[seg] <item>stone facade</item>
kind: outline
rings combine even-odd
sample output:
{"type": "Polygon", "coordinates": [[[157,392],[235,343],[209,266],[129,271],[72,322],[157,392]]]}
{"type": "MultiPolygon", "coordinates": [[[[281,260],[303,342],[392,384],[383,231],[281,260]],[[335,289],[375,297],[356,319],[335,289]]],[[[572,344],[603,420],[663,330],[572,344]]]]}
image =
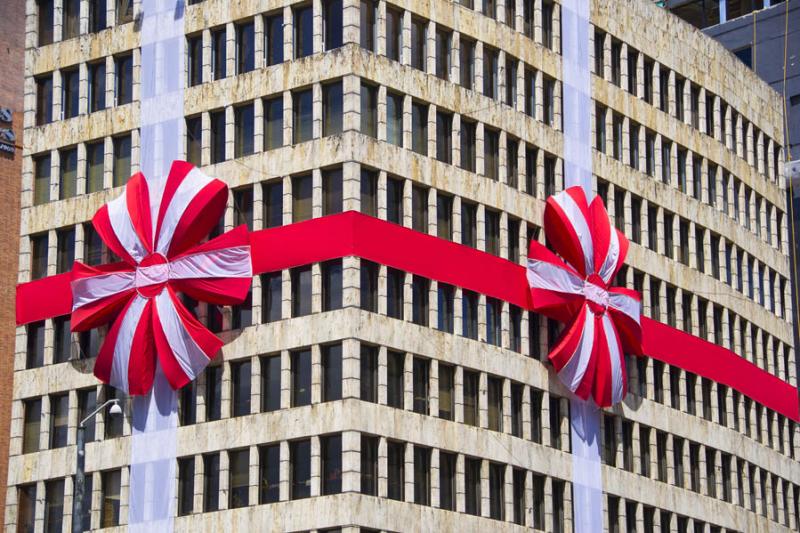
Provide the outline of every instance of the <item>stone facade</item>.
{"type": "MultiPolygon", "coordinates": [[[[557,325],[510,304],[347,256],[341,260],[254,277],[250,303],[231,309],[196,305],[197,315],[229,341],[217,362],[180,396],[176,529],[305,531],[572,530],[569,400],[546,362],[548,346],[559,332],[557,325]]],[[[560,5],[545,0],[498,2],[385,0],[299,3],[203,0],[186,7],[186,157],[232,187],[225,228],[245,222],[255,230],[354,209],[525,264],[528,239],[544,240],[540,227],[546,195],[563,188],[560,5]]],[[[781,102],[778,95],[714,41],[649,2],[593,3],[591,44],[595,189],[633,244],[620,281],[643,292],[645,314],[734,350],[748,360],[796,386],[789,275],[786,195],[781,174],[781,102]]],[[[797,424],[720,385],[649,359],[628,359],[630,393],[623,403],[604,412],[602,437],[605,526],[615,531],[786,531],[798,529],[800,495],[797,424]]],[[[52,44],[42,40],[42,1],[27,0],[25,128],[19,282],[65,270],[70,260],[107,260],[86,222],[139,165],[139,2],[134,0],[129,23],[121,2],[53,0],[52,44]],[[92,32],[94,7],[103,4],[108,28],[92,32]],[[41,107],[50,82],[54,121],[43,120],[41,107]]],[[[75,434],[79,414],[111,393],[90,374],[98,338],[75,335],[71,345],[62,320],[17,328],[6,526],[41,531],[70,518],[75,434]]],[[[126,524],[130,424],[100,413],[86,451],[93,495],[87,526],[126,524]]]]}

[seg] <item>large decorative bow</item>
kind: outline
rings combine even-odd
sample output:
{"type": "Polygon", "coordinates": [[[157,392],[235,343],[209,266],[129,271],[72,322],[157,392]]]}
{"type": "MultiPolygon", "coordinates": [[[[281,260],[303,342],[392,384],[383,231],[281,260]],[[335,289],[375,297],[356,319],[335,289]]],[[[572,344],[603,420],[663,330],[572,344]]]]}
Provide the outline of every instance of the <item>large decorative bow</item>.
{"type": "Polygon", "coordinates": [[[180,292],[194,299],[216,304],[239,304],[247,295],[252,277],[249,238],[246,227],[241,226],[203,244],[197,245],[219,221],[227,201],[227,187],[222,181],[210,178],[187,162],[174,161],[162,190],[151,190],[142,174],[138,173],[129,180],[123,195],[99,209],[93,219],[93,224],[104,243],[123,261],[94,267],[76,262],[72,271],[73,302],[71,324],[73,331],[85,331],[114,319],[95,363],[94,373],[102,381],[133,395],[147,394],[152,387],[157,359],[172,388],[177,389],[194,380],[220,349],[223,343],[202,325],[184,306],[178,296],[180,292]]]}
{"type": "Polygon", "coordinates": [[[641,354],[640,297],[636,291],[609,285],[624,262],[628,248],[628,242],[624,235],[611,226],[602,200],[597,196],[589,205],[582,187],[571,187],[547,199],[544,220],[544,230],[548,242],[561,258],[536,241],[531,241],[527,273],[535,310],[566,323],[564,331],[548,356],[563,383],[579,397],[585,400],[591,395],[598,406],[605,407],[621,401],[627,390],[624,353],[641,354]]]}

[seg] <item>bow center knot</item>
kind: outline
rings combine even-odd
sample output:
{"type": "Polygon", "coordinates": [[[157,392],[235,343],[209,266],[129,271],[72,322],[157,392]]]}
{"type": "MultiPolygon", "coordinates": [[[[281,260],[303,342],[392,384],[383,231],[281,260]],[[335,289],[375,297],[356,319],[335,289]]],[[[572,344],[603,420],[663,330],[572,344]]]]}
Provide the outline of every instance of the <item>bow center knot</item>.
{"type": "Polygon", "coordinates": [[[604,313],[609,304],[609,293],[605,288],[599,285],[590,277],[584,280],[583,290],[583,294],[588,301],[593,312],[600,314],[604,313]]]}
{"type": "Polygon", "coordinates": [[[167,259],[162,255],[158,253],[154,253],[144,258],[135,269],[134,285],[137,291],[140,295],[146,298],[150,298],[159,294],[168,281],[170,272],[170,265],[167,259]]]}

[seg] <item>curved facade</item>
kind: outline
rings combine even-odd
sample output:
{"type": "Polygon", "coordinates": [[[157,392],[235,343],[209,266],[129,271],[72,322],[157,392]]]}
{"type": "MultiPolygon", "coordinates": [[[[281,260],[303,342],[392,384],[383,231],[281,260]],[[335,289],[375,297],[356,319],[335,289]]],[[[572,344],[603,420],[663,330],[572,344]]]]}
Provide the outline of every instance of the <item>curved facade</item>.
{"type": "MultiPolygon", "coordinates": [[[[257,276],[249,303],[235,308],[193,307],[198,316],[229,341],[220,359],[180,396],[176,528],[182,530],[385,531],[572,530],[569,400],[545,360],[558,325],[500,300],[351,257],[257,276]]],[[[543,0],[489,1],[315,0],[309,3],[203,0],[186,7],[186,157],[233,189],[224,226],[246,223],[255,231],[352,209],[525,264],[528,239],[545,239],[540,229],[545,197],[563,188],[560,5],[543,0]]],[[[781,98],[721,46],[647,1],[591,5],[593,181],[616,224],[633,243],[620,282],[643,293],[644,314],[721,344],[796,387],[785,185],[781,175],[781,98]]],[[[728,388],[648,358],[628,359],[629,394],[623,403],[602,413],[602,442],[605,527],[613,531],[790,531],[800,524],[798,425],[728,388]]],[[[109,259],[87,221],[139,165],[139,3],[57,0],[28,0],[25,135],[19,282],[67,271],[73,258],[94,263],[109,259]]],[[[101,335],[70,336],[63,318],[17,328],[6,526],[30,531],[69,530],[76,423],[90,407],[114,393],[98,384],[90,371],[101,335]]],[[[93,528],[126,524],[130,423],[99,415],[86,451],[93,503],[84,523],[93,528]]]]}

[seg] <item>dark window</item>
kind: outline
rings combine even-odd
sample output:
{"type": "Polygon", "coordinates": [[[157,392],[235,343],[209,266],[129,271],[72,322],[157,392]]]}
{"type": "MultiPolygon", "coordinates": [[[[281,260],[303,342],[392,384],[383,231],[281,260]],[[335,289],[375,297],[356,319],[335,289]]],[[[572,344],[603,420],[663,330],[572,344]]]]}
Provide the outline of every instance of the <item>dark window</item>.
{"type": "MultiPolygon", "coordinates": [[[[322,120],[323,136],[335,135],[342,132],[343,104],[343,85],[341,81],[322,85],[322,120]]],[[[334,0],[339,2],[342,0],[334,0]]]]}
{"type": "Polygon", "coordinates": [[[416,186],[412,186],[412,228],[416,231],[424,233],[428,233],[428,189],[423,187],[416,186]]]}
{"type": "MultiPolygon", "coordinates": [[[[180,425],[190,425],[196,423],[196,410],[197,406],[196,393],[196,382],[192,381],[180,390],[179,407],[180,425]]],[[[96,403],[95,402],[93,397],[92,404],[96,403]]]]}
{"type": "Polygon", "coordinates": [[[220,366],[207,367],[205,372],[206,378],[206,417],[208,421],[220,420],[221,416],[221,396],[222,370],[220,366]]]}
{"type": "MultiPolygon", "coordinates": [[[[83,420],[96,409],[96,389],[92,388],[78,391],[78,423],[83,420]]],[[[95,420],[88,420],[84,427],[84,436],[85,442],[93,442],[95,439],[95,420]]]]}
{"type": "Polygon", "coordinates": [[[36,78],[36,125],[42,125],[52,122],[53,118],[52,112],[53,100],[53,84],[52,75],[36,78]]]}
{"type": "MultiPolygon", "coordinates": [[[[38,45],[42,46],[53,43],[54,15],[54,4],[53,0],[39,0],[36,2],[38,10],[38,45]]],[[[35,503],[35,485],[33,491],[34,497],[31,503],[35,503]]],[[[33,507],[31,507],[31,518],[33,515],[33,507]]],[[[30,527],[33,528],[33,520],[31,520],[30,527]]]]}
{"type": "Polygon", "coordinates": [[[500,255],[500,212],[491,211],[487,209],[485,212],[485,222],[484,226],[485,232],[485,244],[486,252],[495,255],[500,255]]]}
{"type": "Polygon", "coordinates": [[[436,29],[436,60],[435,73],[437,77],[447,80],[449,79],[451,63],[450,55],[451,53],[451,32],[438,26],[436,29]]]}
{"type": "Polygon", "coordinates": [[[510,138],[507,139],[506,160],[507,165],[506,172],[506,182],[509,187],[516,188],[518,187],[518,175],[519,171],[518,164],[518,151],[519,145],[518,141],[510,138]]]}
{"type": "Polygon", "coordinates": [[[439,400],[439,411],[438,416],[443,419],[454,420],[454,411],[455,405],[454,390],[455,386],[454,381],[455,371],[454,367],[446,365],[440,364],[438,368],[439,400]]]}
{"type": "Polygon", "coordinates": [[[279,96],[263,100],[264,112],[264,149],[269,150],[283,146],[283,98],[279,96]]]}
{"type": "Polygon", "coordinates": [[[452,240],[453,235],[452,214],[453,201],[452,197],[437,192],[437,237],[445,239],[452,240]]]}
{"type": "Polygon", "coordinates": [[[215,511],[219,509],[219,472],[220,467],[219,458],[219,453],[203,455],[204,470],[203,477],[203,508],[204,512],[215,511]]]}
{"type": "Polygon", "coordinates": [[[89,113],[105,109],[106,105],[105,97],[106,75],[105,61],[103,60],[88,65],[88,85],[89,93],[88,97],[89,105],[89,113]]]}
{"type": "Polygon", "coordinates": [[[56,273],[64,273],[71,270],[75,257],[75,230],[73,226],[72,228],[63,229],[57,231],[57,252],[56,273]]]}
{"type": "Polygon", "coordinates": [[[527,69],[525,71],[525,113],[531,117],[535,117],[536,113],[536,71],[527,69]]]}
{"type": "Polygon", "coordinates": [[[544,175],[545,195],[548,197],[554,195],[556,191],[556,158],[552,156],[545,156],[544,161],[544,175]]]}
{"type": "Polygon", "coordinates": [[[426,61],[427,57],[426,50],[426,35],[427,23],[423,20],[412,16],[411,21],[410,35],[411,43],[411,66],[420,70],[426,71],[426,61]]]}
{"type": "Polygon", "coordinates": [[[361,199],[361,212],[370,216],[377,217],[377,203],[378,173],[375,171],[367,170],[362,168],[361,173],[360,187],[361,199]]]}
{"type": "Polygon", "coordinates": [[[187,37],[187,45],[186,43],[188,58],[187,64],[188,74],[188,86],[200,85],[203,81],[203,48],[202,35],[187,37]]]}
{"type": "Polygon", "coordinates": [[[340,493],[342,488],[342,440],[341,435],[333,435],[320,438],[321,457],[321,491],[323,495],[340,493]]]}
{"type": "Polygon", "coordinates": [[[266,59],[266,66],[281,64],[284,60],[283,54],[284,48],[283,19],[282,14],[277,14],[271,16],[265,17],[264,24],[264,37],[265,41],[264,48],[266,59]]]}
{"type": "MultiPolygon", "coordinates": [[[[221,110],[210,113],[211,141],[211,160],[212,164],[221,162],[226,160],[225,151],[225,143],[226,137],[225,133],[226,127],[225,110],[221,110]]],[[[252,128],[252,117],[250,121],[252,128]]],[[[252,140],[251,142],[251,152],[252,150],[252,140]]]]}
{"type": "Polygon", "coordinates": [[[341,399],[342,395],[342,347],[341,343],[322,347],[322,401],[333,401],[341,399]]]}
{"type": "Polygon", "coordinates": [[[252,103],[234,108],[234,157],[242,157],[254,153],[254,105],[252,103]]]}
{"type": "Polygon", "coordinates": [[[488,401],[488,429],[496,431],[502,431],[503,419],[503,384],[502,379],[490,377],[487,381],[488,389],[487,397],[488,401]]]}
{"type": "MultiPolygon", "coordinates": [[[[517,79],[518,63],[516,59],[506,56],[505,75],[505,103],[513,108],[516,108],[517,96],[517,79]]],[[[515,21],[511,20],[509,24],[513,25],[515,21]]],[[[509,2],[505,5],[514,5],[509,2]]]]}
{"type": "Polygon", "coordinates": [[[378,3],[374,0],[360,0],[360,43],[361,47],[373,52],[377,50],[377,32],[376,23],[378,19],[378,3]]]}
{"type": "Polygon", "coordinates": [[[460,134],[461,168],[471,172],[475,172],[476,164],[476,125],[475,123],[462,120],[460,134]]]}
{"type": "Polygon", "coordinates": [[[280,355],[275,355],[271,356],[264,356],[261,360],[261,412],[267,412],[280,409],[281,395],[281,359],[280,355]]]}
{"type": "Polygon", "coordinates": [[[414,446],[414,503],[422,505],[430,505],[430,494],[431,490],[430,473],[431,466],[430,455],[431,449],[414,446]]]}
{"type": "Polygon", "coordinates": [[[249,494],[249,449],[229,451],[229,508],[236,508],[248,506],[249,494]]]}
{"type": "Polygon", "coordinates": [[[439,474],[440,478],[439,483],[440,508],[453,511],[456,510],[456,497],[457,493],[456,484],[456,454],[448,453],[442,451],[439,455],[439,474]]]}
{"type": "Polygon", "coordinates": [[[483,69],[483,93],[486,97],[497,99],[498,97],[498,51],[485,46],[484,46],[483,69]]]}
{"type": "Polygon", "coordinates": [[[484,128],[484,175],[488,178],[497,181],[499,178],[499,131],[484,128]]]}
{"type": "MultiPolygon", "coordinates": [[[[202,118],[199,116],[186,119],[186,131],[187,139],[186,143],[187,161],[197,166],[201,165],[202,155],[202,118]]],[[[96,190],[102,189],[102,143],[97,143],[99,147],[99,158],[97,162],[99,169],[97,182],[99,186],[96,190]]]]}
{"type": "Polygon", "coordinates": [[[312,125],[313,105],[311,88],[306,90],[298,91],[292,93],[293,105],[293,142],[298,143],[307,141],[311,139],[313,134],[312,125]]]}
{"type": "Polygon", "coordinates": [[[462,202],[461,211],[461,243],[474,248],[477,247],[477,206],[466,202],[462,202]]]}
{"type": "Polygon", "coordinates": [[[262,275],[261,279],[262,293],[262,322],[273,322],[282,319],[282,276],[280,271],[262,275]]]}
{"type": "Polygon", "coordinates": [[[100,522],[100,527],[110,527],[119,525],[120,516],[121,490],[121,470],[113,470],[102,473],[101,513],[100,522]]]}
{"type": "Polygon", "coordinates": [[[290,499],[298,499],[310,497],[311,480],[311,452],[310,440],[302,440],[289,443],[290,457],[290,499]]]}
{"type": "Polygon", "coordinates": [[[479,386],[479,373],[465,370],[463,373],[463,391],[464,423],[470,425],[477,426],[479,419],[478,412],[479,406],[478,402],[479,386]]]}
{"type": "Polygon", "coordinates": [[[131,174],[131,136],[128,135],[113,138],[113,167],[112,186],[116,187],[126,184],[131,174]]]}
{"type": "Polygon", "coordinates": [[[403,17],[402,12],[391,8],[387,8],[386,13],[386,55],[390,60],[400,61],[400,57],[402,48],[402,21],[403,17]]]}
{"type": "Polygon", "coordinates": [[[329,169],[322,171],[322,193],[323,199],[322,212],[323,216],[339,213],[343,210],[342,171],[340,167],[335,169],[329,169]]]}
{"type": "Polygon", "coordinates": [[[387,443],[387,451],[388,473],[387,471],[388,497],[391,499],[404,501],[405,475],[405,444],[391,441],[387,443]]]}
{"type": "Polygon", "coordinates": [[[227,74],[226,69],[226,29],[223,27],[211,31],[211,62],[212,76],[214,80],[219,80],[225,78],[227,74]]]}
{"type": "Polygon", "coordinates": [[[360,350],[360,400],[376,403],[378,400],[378,351],[377,347],[362,344],[360,350]]]}
{"type": "Polygon", "coordinates": [[[30,453],[39,451],[39,447],[41,432],[41,398],[36,398],[23,401],[24,413],[24,423],[22,447],[22,454],[30,453]]]}
{"type": "Polygon", "coordinates": [[[412,150],[423,155],[427,155],[428,133],[428,106],[417,102],[412,102],[412,150]]]}
{"type": "Polygon", "coordinates": [[[429,317],[429,297],[430,283],[428,279],[414,275],[412,278],[412,321],[417,324],[427,326],[429,317]]]}
{"type": "Polygon", "coordinates": [[[437,329],[450,333],[454,333],[454,294],[455,292],[454,287],[440,282],[437,289],[438,313],[437,329]]]}
{"type": "Polygon", "coordinates": [[[430,360],[418,358],[413,358],[413,408],[414,412],[427,415],[429,412],[429,393],[430,371],[430,360]]]}
{"type": "Polygon", "coordinates": [[[462,335],[467,338],[476,339],[478,338],[478,295],[471,291],[465,290],[462,291],[462,335]]]}
{"type": "Polygon", "coordinates": [[[311,405],[311,349],[306,349],[291,352],[291,407],[311,405]]]}
{"type": "Polygon", "coordinates": [[[376,496],[378,492],[378,454],[379,438],[361,435],[361,467],[360,471],[361,481],[361,493],[364,494],[376,496]]]}
{"type": "Polygon", "coordinates": [[[292,222],[300,222],[312,218],[312,196],[313,184],[311,175],[294,176],[291,181],[292,187],[292,222]]]}
{"type": "Polygon", "coordinates": [[[486,318],[487,334],[486,339],[487,343],[492,344],[496,346],[500,346],[502,342],[502,325],[501,321],[502,311],[502,302],[494,298],[488,297],[486,299],[486,318]]]}
{"type": "Polygon", "coordinates": [[[255,66],[255,41],[254,24],[252,20],[247,22],[236,24],[236,58],[237,74],[245,73],[253,70],[255,66]]]}
{"type": "Polygon", "coordinates": [[[116,10],[117,25],[120,25],[134,21],[133,20],[133,0],[116,0],[116,10]]]}
{"type": "Polygon", "coordinates": [[[194,457],[178,458],[178,506],[177,510],[178,516],[182,516],[191,514],[193,510],[195,465],[194,457]]]}
{"type": "Polygon", "coordinates": [[[366,135],[377,138],[378,119],[377,107],[378,109],[378,87],[367,84],[362,81],[360,89],[361,109],[361,124],[360,131],[366,135]]]}
{"type": "Polygon", "coordinates": [[[378,265],[369,261],[362,259],[360,269],[360,305],[362,309],[372,312],[377,312],[378,308],[377,304],[378,296],[377,292],[379,269],[378,265]]]}
{"type": "Polygon", "coordinates": [[[474,81],[475,42],[467,39],[462,36],[460,43],[460,84],[467,89],[472,89],[474,81]]]}
{"type": "Polygon", "coordinates": [[[311,5],[304,5],[293,9],[294,23],[294,48],[295,58],[301,58],[313,54],[313,13],[311,5]]]}
{"type": "MultiPolygon", "coordinates": [[[[76,67],[75,69],[63,70],[61,74],[62,76],[62,119],[68,119],[79,115],[79,88],[80,80],[79,71],[76,67]]],[[[118,99],[118,104],[128,103],[118,99]]],[[[121,74],[118,71],[118,79],[121,74]]]]}
{"type": "Polygon", "coordinates": [[[475,459],[467,458],[465,461],[465,495],[466,513],[473,515],[480,515],[481,503],[481,463],[480,459],[475,459]]]}
{"type": "Polygon", "coordinates": [[[244,361],[231,364],[232,396],[232,416],[238,416],[249,415],[251,411],[251,365],[250,361],[244,361]]]}
{"type": "Polygon", "coordinates": [[[387,358],[387,404],[392,407],[404,409],[404,379],[405,353],[393,351],[388,351],[387,358]]]}
{"type": "Polygon", "coordinates": [[[489,468],[489,506],[490,518],[500,520],[504,520],[505,510],[505,464],[490,463],[489,468]]]}
{"type": "Polygon", "coordinates": [[[542,2],[542,43],[545,47],[553,49],[554,43],[553,29],[554,3],[550,0],[546,0],[542,2]]]}
{"type": "Polygon", "coordinates": [[[54,395],[50,396],[50,449],[67,446],[67,438],[69,423],[68,419],[69,409],[69,394],[62,394],[60,395],[54,395]]]}
{"type": "Polygon", "coordinates": [[[322,283],[322,296],[323,312],[342,308],[342,261],[339,259],[326,262],[321,265],[322,283]]]}
{"type": "Polygon", "coordinates": [[[116,105],[123,105],[132,102],[133,96],[133,58],[131,54],[115,57],[115,66],[116,82],[115,87],[116,105]]]}
{"type": "Polygon", "coordinates": [[[271,503],[279,501],[280,453],[280,445],[276,444],[259,447],[259,504],[271,503]]]}
{"type": "Polygon", "coordinates": [[[555,99],[555,80],[545,76],[543,82],[543,118],[545,123],[553,127],[555,123],[555,110],[556,106],[555,99]]]}
{"type": "Polygon", "coordinates": [[[396,270],[392,268],[387,268],[387,316],[403,320],[404,310],[404,282],[405,274],[401,271],[396,270]]]}

